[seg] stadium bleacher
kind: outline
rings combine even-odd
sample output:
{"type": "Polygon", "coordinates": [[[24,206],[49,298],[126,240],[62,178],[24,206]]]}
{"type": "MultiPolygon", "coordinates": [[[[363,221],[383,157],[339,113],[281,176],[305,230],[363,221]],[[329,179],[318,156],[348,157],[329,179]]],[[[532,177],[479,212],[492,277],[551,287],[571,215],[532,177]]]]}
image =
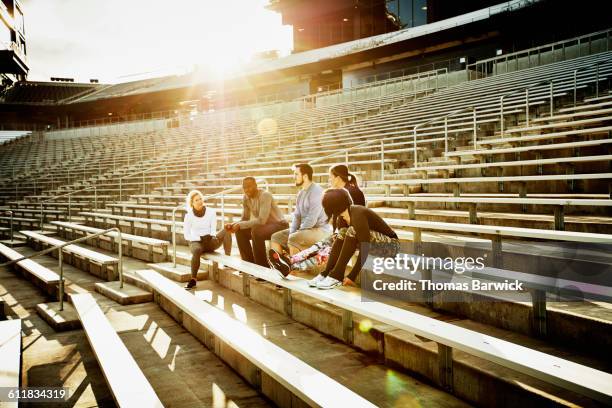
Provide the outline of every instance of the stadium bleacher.
{"type": "MultiPolygon", "coordinates": [[[[0,228],[15,224],[16,237],[28,239],[26,248],[0,244],[0,252],[5,259],[19,262],[14,268],[42,288],[47,300],[57,300],[58,270],[66,269],[66,293],[85,332],[117,404],[134,398],[133,390],[125,389],[126,375],[133,375],[151,407],[172,402],[152,362],[179,365],[169,351],[170,338],[163,353],[141,349],[129,331],[142,331],[151,343],[154,331],[177,325],[168,331],[191,334],[215,354],[205,357],[225,370],[223,375],[240,385],[244,395],[235,401],[284,406],[409,406],[425,394],[435,405],[456,406],[598,406],[612,403],[612,364],[608,351],[612,341],[612,318],[608,301],[574,301],[533,281],[524,302],[487,292],[459,291],[460,300],[421,301],[409,298],[362,302],[360,288],[345,287],[327,292],[307,287],[307,272],[283,281],[272,270],[217,253],[204,255],[198,292],[186,292],[177,285],[189,278],[190,253],[179,233],[183,224],[172,220],[190,190],[199,189],[220,216],[220,225],[241,216],[241,179],[248,175],[262,180],[287,214],[293,209],[296,191],[290,166],[298,162],[311,162],[317,182],[326,185],[329,165],[345,162],[357,176],[370,206],[410,245],[441,244],[455,252],[475,241],[491,249],[491,272],[482,279],[495,282],[505,268],[512,269],[511,254],[574,262],[580,268],[612,264],[608,250],[612,242],[611,98],[612,52],[604,52],[453,84],[443,82],[438,71],[371,84],[358,90],[342,90],[317,103],[289,109],[265,121],[274,125],[263,129],[261,118],[240,114],[240,108],[203,115],[183,126],[138,134],[44,140],[19,139],[0,147],[0,204],[11,216],[0,216],[0,228]],[[153,302],[129,306],[95,292],[95,283],[117,279],[117,247],[122,247],[125,284],[153,294],[153,302]],[[121,243],[115,233],[91,239],[84,245],[66,247],[62,266],[49,256],[17,261],[37,249],[54,246],[113,227],[122,229],[121,243]],[[113,314],[154,314],[160,308],[171,316],[155,327],[134,323],[116,336],[113,314]],[[107,362],[115,351],[126,357],[129,372],[107,362]],[[586,243],[585,251],[567,254],[566,243],[586,243]],[[114,352],[100,339],[109,336],[114,352]],[[178,244],[175,259],[168,248],[178,244]]],[[[127,85],[90,94],[84,98],[130,92],[127,85]]],[[[11,295],[13,299],[38,298],[24,288],[11,295]]],[[[37,310],[53,310],[52,302],[37,310]]]]}
{"type": "Polygon", "coordinates": [[[30,135],[32,133],[28,131],[0,131],[0,145],[17,142],[19,139],[24,138],[30,135]]]}
{"type": "Polygon", "coordinates": [[[62,82],[54,83],[46,82],[20,81],[5,89],[0,96],[0,102],[7,104],[52,104],[68,100],[76,97],[80,97],[95,91],[99,88],[104,87],[104,85],[87,83],[68,83],[62,82]]]}

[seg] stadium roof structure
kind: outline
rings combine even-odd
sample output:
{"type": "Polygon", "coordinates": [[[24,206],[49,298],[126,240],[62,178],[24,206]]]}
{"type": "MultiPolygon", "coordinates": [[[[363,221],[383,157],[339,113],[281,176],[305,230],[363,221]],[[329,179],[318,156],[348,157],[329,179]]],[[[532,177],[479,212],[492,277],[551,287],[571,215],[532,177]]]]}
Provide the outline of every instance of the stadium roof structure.
{"type": "MultiPolygon", "coordinates": [[[[542,0],[513,0],[479,10],[425,25],[409,28],[325,47],[293,54],[279,59],[258,61],[250,63],[239,73],[231,74],[225,77],[225,81],[235,79],[280,72],[306,66],[340,59],[344,57],[350,58],[358,54],[373,50],[379,50],[383,47],[398,44],[473,23],[486,20],[492,17],[525,8],[542,0]]],[[[69,103],[89,102],[102,99],[182,88],[209,82],[207,78],[199,78],[197,72],[185,75],[164,77],[142,80],[108,86],[98,91],[70,101],[69,103]]]]}

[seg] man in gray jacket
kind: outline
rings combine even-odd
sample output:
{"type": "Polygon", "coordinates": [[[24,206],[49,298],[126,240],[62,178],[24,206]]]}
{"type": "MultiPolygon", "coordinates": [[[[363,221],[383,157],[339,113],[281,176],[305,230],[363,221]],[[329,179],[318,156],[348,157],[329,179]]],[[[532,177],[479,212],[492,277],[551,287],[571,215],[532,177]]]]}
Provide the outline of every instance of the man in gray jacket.
{"type": "Polygon", "coordinates": [[[243,212],[241,221],[230,224],[226,224],[226,229],[235,234],[241,257],[245,261],[254,263],[268,268],[265,246],[265,241],[271,238],[271,235],[276,232],[287,228],[289,224],[285,220],[271,193],[258,188],[256,181],[253,177],[245,177],[243,180],[243,188],[244,192],[243,201],[243,212]]]}
{"type": "Polygon", "coordinates": [[[295,185],[301,188],[297,196],[296,205],[291,224],[289,228],[275,233],[271,236],[271,249],[281,253],[284,249],[288,249],[291,255],[307,248],[330,235],[332,231],[331,227],[328,223],[322,205],[322,198],[324,191],[322,187],[312,181],[313,174],[313,170],[311,166],[307,164],[298,164],[294,166],[295,185]]]}

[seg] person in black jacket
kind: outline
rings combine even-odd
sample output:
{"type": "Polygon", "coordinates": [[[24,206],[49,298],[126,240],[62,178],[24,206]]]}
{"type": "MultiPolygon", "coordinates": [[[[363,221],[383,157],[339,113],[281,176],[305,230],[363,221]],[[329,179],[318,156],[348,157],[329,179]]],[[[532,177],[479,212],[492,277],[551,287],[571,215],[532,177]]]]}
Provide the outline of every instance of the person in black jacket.
{"type": "Polygon", "coordinates": [[[361,270],[362,264],[367,258],[371,244],[390,244],[399,250],[399,243],[398,236],[388,224],[374,211],[363,206],[351,204],[351,197],[345,189],[330,189],[325,192],[322,200],[322,204],[328,219],[334,219],[334,223],[344,222],[349,226],[343,239],[339,237],[334,241],[325,271],[321,274],[324,278],[315,283],[318,289],[330,289],[342,284],[346,267],[355,251],[359,249],[359,256],[348,277],[353,282],[361,270]]]}

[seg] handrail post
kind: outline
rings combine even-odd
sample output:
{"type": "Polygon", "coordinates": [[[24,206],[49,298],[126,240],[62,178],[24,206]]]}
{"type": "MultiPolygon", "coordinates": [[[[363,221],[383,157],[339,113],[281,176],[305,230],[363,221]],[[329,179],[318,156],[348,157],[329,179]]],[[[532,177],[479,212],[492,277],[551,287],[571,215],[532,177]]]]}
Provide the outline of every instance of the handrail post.
{"type": "Polygon", "coordinates": [[[476,149],[477,141],[477,117],[476,108],[474,105],[473,110],[473,129],[474,127],[473,134],[473,145],[474,149],[476,149]]]}
{"type": "Polygon", "coordinates": [[[118,246],[118,259],[119,257],[118,266],[118,270],[120,285],[120,289],[124,288],[123,287],[124,282],[123,277],[123,271],[122,250],[122,234],[120,229],[116,228],[117,232],[118,246]]]}
{"type": "Polygon", "coordinates": [[[413,147],[414,163],[414,167],[417,168],[418,167],[417,148],[417,129],[418,125],[414,127],[413,132],[413,147]]]}
{"type": "Polygon", "coordinates": [[[576,94],[577,90],[577,71],[579,70],[575,69],[573,75],[573,101],[574,107],[576,106],[577,96],[576,94]]]}
{"type": "Polygon", "coordinates": [[[504,135],[504,111],[503,106],[504,96],[501,96],[500,99],[500,136],[503,137],[504,135]]]}
{"type": "Polygon", "coordinates": [[[596,63],[596,96],[598,99],[599,95],[599,63],[600,62],[596,63]]]}
{"type": "Polygon", "coordinates": [[[529,88],[526,88],[525,93],[525,100],[526,118],[526,126],[529,126],[529,88]]]}
{"type": "Polygon", "coordinates": [[[94,207],[97,211],[97,188],[98,187],[94,186],[94,207]]]}
{"type": "Polygon", "coordinates": [[[173,209],[172,214],[172,235],[173,255],[173,268],[176,268],[176,211],[181,207],[179,206],[178,206],[173,209]]]}
{"type": "Polygon", "coordinates": [[[59,298],[59,311],[63,311],[64,286],[63,267],[63,252],[61,247],[59,248],[58,249],[58,253],[59,273],[60,277],[58,294],[59,298]]]}
{"type": "MultiPolygon", "coordinates": [[[[70,223],[71,221],[71,195],[68,195],[68,219],[70,223]]],[[[42,229],[41,227],[41,231],[42,233],[42,229]]]]}
{"type": "Polygon", "coordinates": [[[349,153],[348,148],[345,152],[345,164],[348,168],[349,164],[349,153]]]}
{"type": "Polygon", "coordinates": [[[553,82],[554,81],[550,80],[550,114],[551,118],[553,115],[554,105],[554,101],[553,86],[554,88],[553,82]]]}
{"type": "Polygon", "coordinates": [[[122,201],[122,178],[120,178],[119,181],[119,201],[122,201]]]}
{"type": "Polygon", "coordinates": [[[12,244],[13,240],[13,211],[11,211],[9,210],[8,212],[10,216],[10,232],[9,239],[12,244]]]}
{"type": "Polygon", "coordinates": [[[43,227],[43,202],[41,202],[40,205],[40,229],[42,233],[43,227]]]}
{"type": "Polygon", "coordinates": [[[224,196],[225,194],[224,190],[221,194],[221,215],[222,223],[226,222],[225,221],[225,206],[224,208],[225,203],[224,196]]]}
{"type": "Polygon", "coordinates": [[[448,116],[445,116],[444,121],[444,139],[445,153],[448,153],[448,116]]]}
{"type": "Polygon", "coordinates": [[[384,139],[381,139],[380,143],[381,153],[381,181],[384,181],[385,161],[384,163],[384,139]]]}

